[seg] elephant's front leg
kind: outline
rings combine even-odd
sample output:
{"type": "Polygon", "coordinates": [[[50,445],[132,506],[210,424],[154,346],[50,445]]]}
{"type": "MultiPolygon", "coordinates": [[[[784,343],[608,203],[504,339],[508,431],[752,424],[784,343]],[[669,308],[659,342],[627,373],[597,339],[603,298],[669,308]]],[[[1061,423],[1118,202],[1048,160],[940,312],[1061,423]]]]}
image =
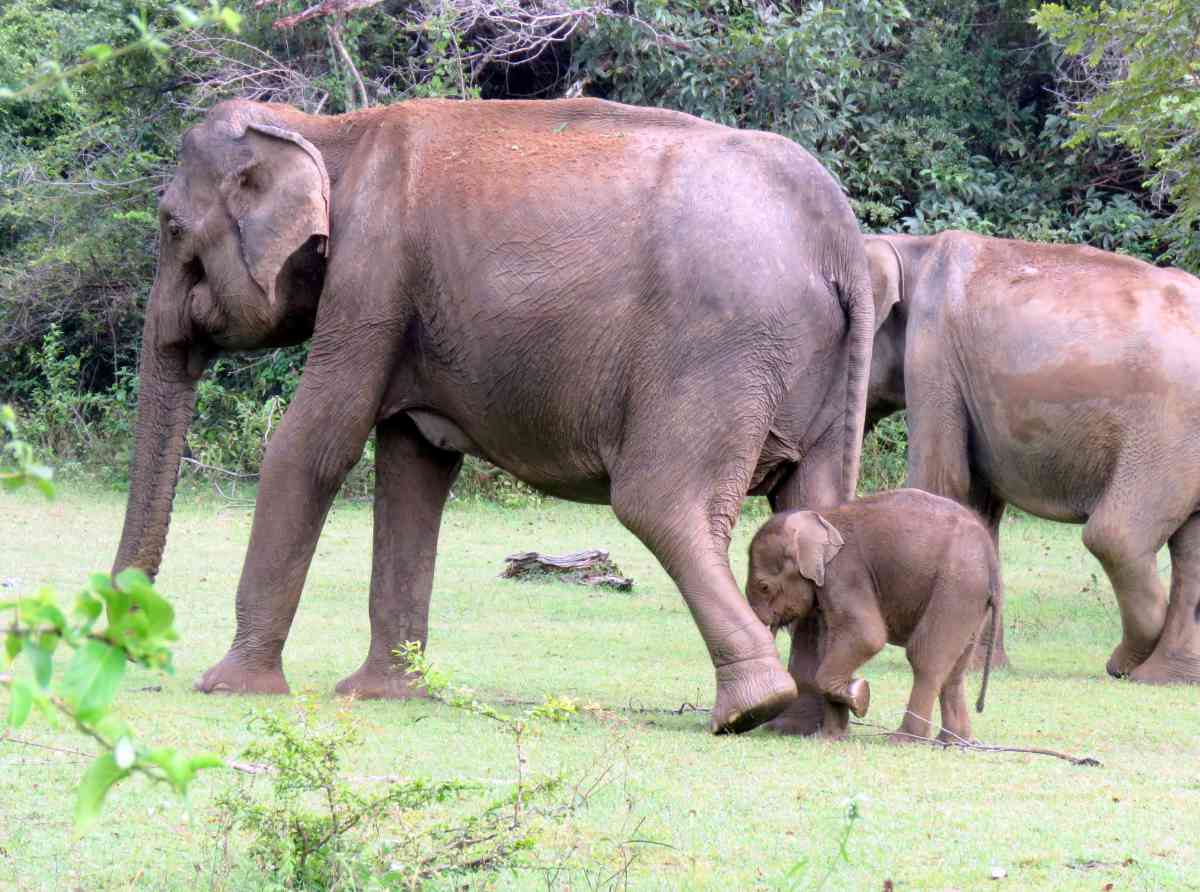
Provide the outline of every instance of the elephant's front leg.
{"type": "Polygon", "coordinates": [[[369,376],[362,370],[349,387],[337,387],[339,380],[322,376],[311,357],[299,390],[270,443],[264,461],[249,546],[236,597],[237,630],[229,653],[198,680],[196,688],[203,692],[288,693],[288,686],[282,671],[281,655],[298,603],[315,547],[330,505],[347,473],[359,458],[373,424],[379,388],[371,386],[369,376]]]}
{"type": "MultiPolygon", "coordinates": [[[[881,622],[873,623],[867,617],[863,622],[848,629],[838,623],[827,629],[825,643],[815,677],[816,687],[829,703],[844,705],[858,717],[864,717],[869,709],[870,694],[869,683],[864,679],[854,677],[854,673],[880,651],[886,643],[886,631],[881,622]]],[[[825,735],[837,735],[837,729],[822,728],[825,735]]]]}
{"type": "Polygon", "coordinates": [[[461,466],[462,454],[433,448],[420,434],[408,416],[397,416],[376,426],[376,476],[374,514],[373,561],[370,596],[371,644],[363,666],[336,686],[337,693],[362,698],[405,698],[425,695],[423,687],[413,685],[395,651],[406,642],[427,643],[429,609],[441,515],[451,487],[461,466]]]}

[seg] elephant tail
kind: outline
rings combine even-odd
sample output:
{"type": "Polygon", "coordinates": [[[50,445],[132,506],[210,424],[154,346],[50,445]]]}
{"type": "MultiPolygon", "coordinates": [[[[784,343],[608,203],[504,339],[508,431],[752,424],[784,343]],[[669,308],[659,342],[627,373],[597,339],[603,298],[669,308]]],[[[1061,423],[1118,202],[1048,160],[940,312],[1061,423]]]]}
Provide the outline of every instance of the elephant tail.
{"type": "Polygon", "coordinates": [[[993,560],[989,573],[989,599],[988,604],[989,614],[986,650],[980,690],[975,709],[980,713],[984,712],[986,694],[990,675],[997,630],[998,602],[1001,595],[1001,584],[998,567],[998,561],[993,560]]]}
{"type": "Polygon", "coordinates": [[[852,266],[849,284],[840,291],[849,320],[849,342],[844,417],[842,477],[844,502],[855,499],[863,442],[871,361],[875,328],[875,309],[868,264],[861,240],[857,240],[859,261],[852,266]]]}

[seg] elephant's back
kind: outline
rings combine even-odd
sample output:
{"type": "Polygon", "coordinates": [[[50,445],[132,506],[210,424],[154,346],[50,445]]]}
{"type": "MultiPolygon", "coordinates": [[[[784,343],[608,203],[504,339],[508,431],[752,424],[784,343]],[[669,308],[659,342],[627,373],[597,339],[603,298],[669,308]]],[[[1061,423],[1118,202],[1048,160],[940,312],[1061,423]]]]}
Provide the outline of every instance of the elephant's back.
{"type": "Polygon", "coordinates": [[[1200,281],[1179,271],[1160,269],[1137,260],[1089,248],[988,240],[977,249],[955,314],[958,356],[972,431],[972,460],[1000,496],[1033,513],[1056,520],[1081,522],[1088,517],[1118,471],[1131,463],[1166,473],[1165,455],[1191,480],[1200,468],[1200,281]]]}

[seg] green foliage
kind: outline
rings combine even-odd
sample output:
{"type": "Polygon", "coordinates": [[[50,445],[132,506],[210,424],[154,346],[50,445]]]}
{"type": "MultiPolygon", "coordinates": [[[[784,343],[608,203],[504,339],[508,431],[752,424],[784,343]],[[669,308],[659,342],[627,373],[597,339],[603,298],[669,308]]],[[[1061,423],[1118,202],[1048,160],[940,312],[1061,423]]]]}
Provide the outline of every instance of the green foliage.
{"type": "Polygon", "coordinates": [[[1195,225],[1200,216],[1200,163],[1197,159],[1197,145],[1200,140],[1200,49],[1196,36],[1200,26],[1200,7],[1192,0],[1150,0],[1146,2],[1103,2],[1096,6],[1066,6],[1056,3],[1041,4],[1031,20],[1063,48],[1063,52],[1075,62],[1082,88],[1073,117],[1080,125],[1066,145],[1073,148],[1093,138],[1115,141],[1135,153],[1151,172],[1145,186],[1169,197],[1175,206],[1167,225],[1171,230],[1188,234],[1186,239],[1176,238],[1171,255],[1194,270],[1200,267],[1200,240],[1195,225]]]}
{"type": "Polygon", "coordinates": [[[93,739],[102,750],[83,777],[77,792],[75,819],[78,830],[87,830],[98,817],[104,800],[113,784],[136,772],[168,784],[182,796],[199,770],[224,764],[212,755],[185,756],[172,748],[146,746],[135,739],[129,726],[111,711],[127,663],[170,671],[169,643],[177,639],[173,626],[174,611],[139,570],[126,570],[113,581],[105,574],[94,574],[69,613],[63,612],[53,591],[45,588],[28,597],[0,599],[0,612],[11,611],[12,618],[5,635],[5,662],[7,666],[23,656],[30,666],[33,679],[13,677],[7,682],[11,695],[7,727],[20,728],[34,709],[53,721],[58,713],[68,718],[80,732],[93,739]],[[58,681],[54,681],[54,656],[60,645],[72,653],[58,681]]]}
{"type": "Polygon", "coordinates": [[[0,471],[0,487],[9,491],[28,485],[36,487],[48,498],[54,497],[53,470],[36,462],[32,445],[20,438],[17,423],[17,416],[12,407],[6,404],[0,404],[0,471]]]}
{"type": "MultiPolygon", "coordinates": [[[[137,33],[136,40],[116,48],[107,43],[94,43],[84,47],[80,53],[84,60],[65,69],[59,62],[49,59],[42,60],[38,78],[18,88],[0,87],[0,101],[17,101],[62,85],[70,80],[95,71],[107,63],[135,53],[146,53],[162,66],[170,48],[164,40],[165,34],[156,31],[144,10],[126,15],[126,20],[137,33]]],[[[177,29],[190,29],[218,25],[234,33],[238,32],[242,16],[230,7],[223,7],[218,0],[209,0],[209,7],[195,10],[181,3],[174,3],[171,8],[178,18],[177,29]]]]}
{"type": "MultiPolygon", "coordinates": [[[[79,832],[89,829],[98,818],[104,801],[113,785],[136,772],[169,785],[183,797],[198,771],[224,764],[208,753],[188,757],[169,747],[149,747],[135,740],[130,727],[111,710],[128,661],[152,669],[171,671],[170,642],[176,640],[173,609],[141,571],[130,569],[112,579],[106,574],[93,574],[69,613],[63,611],[54,592],[44,587],[32,596],[0,598],[0,614],[11,611],[11,620],[6,630],[3,666],[8,671],[21,656],[28,663],[33,679],[0,674],[0,685],[9,688],[10,702],[5,728],[22,728],[34,709],[53,722],[60,714],[101,747],[101,753],[86,771],[77,790],[74,822],[79,832]],[[72,653],[57,682],[54,678],[54,659],[61,646],[72,653]]],[[[0,406],[0,419],[8,439],[4,447],[13,462],[0,461],[0,479],[8,490],[30,482],[51,497],[54,493],[49,470],[33,463],[31,447],[17,438],[15,414],[9,406],[0,406]]]]}
{"type": "Polygon", "coordinates": [[[465,817],[450,821],[438,816],[438,806],[469,795],[478,797],[485,789],[477,782],[384,778],[357,779],[343,771],[344,758],[363,741],[347,712],[331,723],[319,723],[314,700],[298,700],[295,721],[271,712],[257,712],[250,725],[257,738],[241,755],[249,762],[235,764],[243,773],[270,778],[270,797],[256,796],[252,780],[227,790],[216,802],[226,849],[230,841],[248,839],[246,852],[257,870],[271,879],[270,888],[314,890],[377,888],[419,888],[434,877],[462,878],[509,864],[537,844],[536,820],[561,818],[585,802],[573,794],[566,801],[556,797],[563,787],[561,776],[528,779],[524,742],[540,723],[565,721],[578,714],[574,701],[553,697],[515,717],[477,698],[472,690],[454,684],[448,675],[434,667],[414,643],[402,648],[409,670],[435,698],[456,709],[498,723],[514,737],[517,774],[512,790],[465,817]]]}
{"type": "Polygon", "coordinates": [[[314,703],[299,702],[296,722],[271,712],[257,712],[249,725],[257,738],[242,754],[258,770],[270,777],[270,800],[255,799],[243,785],[229,790],[216,801],[224,832],[249,835],[248,855],[258,869],[277,881],[279,889],[363,889],[373,878],[406,873],[394,860],[396,852],[378,839],[381,821],[408,823],[407,816],[474,788],[458,781],[432,782],[423,780],[367,785],[383,792],[362,792],[343,776],[342,764],[348,749],[360,743],[360,736],[346,715],[329,727],[316,722],[314,703]]]}
{"type": "Polygon", "coordinates": [[[859,485],[860,493],[870,493],[898,488],[904,485],[907,475],[907,430],[905,413],[899,412],[879,421],[864,440],[859,485]]]}
{"type": "MultiPolygon", "coordinates": [[[[360,105],[356,71],[375,105],[418,96],[554,96],[576,83],[589,95],[679,109],[731,125],[775,131],[806,145],[838,178],[867,229],[927,233],[954,227],[1003,236],[1088,244],[1200,270],[1200,239],[1187,217],[1195,85],[1185,71],[1196,49],[1183,44],[1196,12],[1175,0],[1081,8],[1045,5],[1034,20],[1051,34],[1083,28],[1082,57],[1104,48],[1099,68],[1130,73],[1076,115],[1071,72],[1041,39],[1024,1],[862,0],[843,4],[753,4],[732,0],[643,0],[599,10],[594,22],[555,50],[507,64],[480,62],[477,53],[490,34],[452,6],[379,4],[335,20],[316,18],[280,31],[273,20],[309,9],[309,0],[283,0],[262,12],[245,6],[238,41],[223,37],[218,6],[204,7],[201,30],[169,0],[146,0],[132,23],[125,0],[11,0],[0,8],[0,51],[9,88],[38,80],[44,60],[83,60],[83,66],[53,88],[0,103],[0,396],[26,413],[30,440],[59,457],[123,475],[132,425],[144,300],[154,276],[157,192],[170,174],[182,131],[216,100],[235,95],[290,102],[309,111],[342,112],[360,105]],[[1157,203],[1168,192],[1182,209],[1172,216],[1157,203]],[[1144,170],[1108,134],[1144,157],[1144,170]],[[117,48],[139,47],[114,64],[117,48]]],[[[202,465],[252,477],[304,364],[304,348],[220,360],[202,382],[187,455],[202,465]]],[[[539,500],[538,494],[485,463],[467,457],[454,494],[513,506],[539,500]]],[[[373,485],[372,446],[347,489],[365,495],[373,485]]],[[[867,486],[886,455],[868,443],[867,486]]],[[[896,456],[877,474],[895,480],[896,456]]]]}
{"type": "Polygon", "coordinates": [[[962,228],[996,235],[1094,244],[1144,255],[1156,254],[1159,240],[1181,236],[1155,229],[1152,202],[1128,188],[1139,174],[1118,169],[1115,182],[1111,153],[1092,146],[1061,147],[1072,127],[1046,90],[1056,76],[1052,54],[1039,46],[1024,3],[869,0],[844,5],[806,4],[782,8],[717,0],[650,1],[636,4],[636,12],[654,31],[625,19],[604,19],[586,36],[574,57],[575,66],[596,92],[621,101],[676,108],[727,124],[779,132],[807,147],[841,180],[858,215],[869,228],[920,233],[962,228]]]}

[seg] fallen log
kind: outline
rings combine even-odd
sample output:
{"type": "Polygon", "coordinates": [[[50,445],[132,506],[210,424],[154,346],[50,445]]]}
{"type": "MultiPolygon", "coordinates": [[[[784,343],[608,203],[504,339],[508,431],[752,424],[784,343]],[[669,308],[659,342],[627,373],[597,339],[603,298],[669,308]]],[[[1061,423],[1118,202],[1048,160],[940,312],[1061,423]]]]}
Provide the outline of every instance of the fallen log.
{"type": "Polygon", "coordinates": [[[510,555],[505,558],[506,566],[500,575],[501,578],[539,578],[554,577],[566,582],[590,586],[610,588],[619,591],[632,591],[633,579],[622,575],[618,566],[610,559],[608,550],[592,549],[560,555],[553,555],[536,552],[523,552],[510,555]]]}

